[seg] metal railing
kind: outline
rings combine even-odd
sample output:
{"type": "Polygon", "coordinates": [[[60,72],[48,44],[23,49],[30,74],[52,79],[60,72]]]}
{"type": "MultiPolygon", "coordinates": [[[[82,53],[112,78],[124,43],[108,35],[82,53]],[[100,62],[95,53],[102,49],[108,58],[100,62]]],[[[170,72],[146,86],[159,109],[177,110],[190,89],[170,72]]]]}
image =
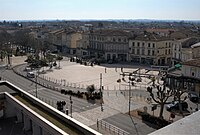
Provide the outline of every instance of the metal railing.
{"type": "Polygon", "coordinates": [[[124,130],[117,127],[103,120],[99,120],[99,122],[97,119],[97,128],[99,129],[100,126],[101,128],[104,127],[106,131],[107,128],[108,130],[113,132],[118,135],[131,135],[129,133],[124,130]]]}

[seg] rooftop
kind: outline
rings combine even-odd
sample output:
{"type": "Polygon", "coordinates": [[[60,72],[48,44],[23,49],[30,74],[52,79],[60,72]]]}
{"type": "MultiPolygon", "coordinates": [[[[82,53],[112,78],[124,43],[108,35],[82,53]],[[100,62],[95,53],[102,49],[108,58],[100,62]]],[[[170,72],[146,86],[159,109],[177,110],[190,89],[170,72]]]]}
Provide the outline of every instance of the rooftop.
{"type": "Polygon", "coordinates": [[[197,43],[191,46],[193,48],[200,47],[200,42],[197,43]]]}
{"type": "Polygon", "coordinates": [[[131,32],[122,30],[117,30],[111,29],[113,30],[109,29],[103,29],[101,30],[96,30],[89,33],[91,34],[95,34],[93,35],[97,34],[107,36],[107,35],[110,36],[129,36],[127,37],[131,36],[131,32]]]}
{"type": "Polygon", "coordinates": [[[132,40],[148,41],[156,41],[154,42],[159,41],[172,40],[170,37],[166,36],[162,36],[155,33],[152,33],[145,31],[144,32],[138,35],[134,35],[136,36],[129,38],[132,40]]]}
{"type": "Polygon", "coordinates": [[[200,118],[199,120],[200,115],[200,111],[196,112],[195,113],[184,118],[175,122],[174,123],[169,125],[154,132],[148,135],[171,135],[169,134],[173,135],[175,134],[178,135],[199,135],[200,131],[199,125],[200,123],[200,118]]]}

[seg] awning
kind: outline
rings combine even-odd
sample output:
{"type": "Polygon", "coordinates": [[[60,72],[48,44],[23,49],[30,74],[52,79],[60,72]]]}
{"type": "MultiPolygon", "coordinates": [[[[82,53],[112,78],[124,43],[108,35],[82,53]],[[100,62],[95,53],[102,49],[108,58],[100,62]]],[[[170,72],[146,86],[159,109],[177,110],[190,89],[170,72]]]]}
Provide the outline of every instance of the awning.
{"type": "Polygon", "coordinates": [[[181,64],[177,64],[176,63],[175,68],[181,68],[183,66],[181,64]]]}

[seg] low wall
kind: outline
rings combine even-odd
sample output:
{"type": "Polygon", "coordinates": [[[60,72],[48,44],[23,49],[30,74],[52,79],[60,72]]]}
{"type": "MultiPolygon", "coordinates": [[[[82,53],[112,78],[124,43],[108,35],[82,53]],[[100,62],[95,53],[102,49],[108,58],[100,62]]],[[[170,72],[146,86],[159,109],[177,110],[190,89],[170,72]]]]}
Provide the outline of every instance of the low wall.
{"type": "Polygon", "coordinates": [[[8,85],[12,86],[13,88],[14,89],[20,93],[20,95],[28,99],[33,102],[33,103],[37,105],[51,114],[54,115],[67,123],[74,128],[82,132],[87,135],[100,135],[102,134],[98,132],[89,127],[78,121],[66,115],[49,105],[38,99],[30,94],[26,92],[14,85],[8,82],[3,82],[6,83],[8,85]]]}
{"type": "MultiPolygon", "coordinates": [[[[37,125],[41,127],[44,131],[48,131],[49,134],[64,135],[69,135],[54,125],[44,118],[39,115],[23,104],[14,98],[14,97],[7,93],[5,93],[6,102],[14,107],[13,108],[12,110],[16,110],[16,109],[22,112],[23,112],[24,115],[29,117],[32,121],[35,121],[33,122],[38,124],[37,125]]],[[[14,113],[18,113],[16,112],[14,111],[14,113]]]]}

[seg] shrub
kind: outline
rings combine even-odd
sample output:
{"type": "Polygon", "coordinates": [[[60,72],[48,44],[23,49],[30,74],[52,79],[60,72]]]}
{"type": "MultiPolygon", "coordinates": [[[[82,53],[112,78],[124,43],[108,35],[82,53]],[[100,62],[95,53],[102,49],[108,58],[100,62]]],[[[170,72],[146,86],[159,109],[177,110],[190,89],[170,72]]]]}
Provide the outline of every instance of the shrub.
{"type": "Polygon", "coordinates": [[[159,128],[165,127],[166,126],[172,123],[169,123],[171,122],[164,120],[166,119],[162,119],[158,117],[156,117],[144,112],[138,111],[138,115],[142,117],[142,120],[150,123],[157,126],[159,128]]]}

